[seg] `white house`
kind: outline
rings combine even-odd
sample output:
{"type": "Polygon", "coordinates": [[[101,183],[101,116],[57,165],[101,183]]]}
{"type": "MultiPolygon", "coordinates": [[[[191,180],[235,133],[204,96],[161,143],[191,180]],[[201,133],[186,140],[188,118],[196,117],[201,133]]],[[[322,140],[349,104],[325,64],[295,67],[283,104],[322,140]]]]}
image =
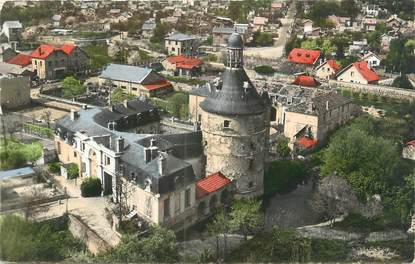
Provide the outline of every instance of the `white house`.
{"type": "Polygon", "coordinates": [[[367,62],[370,68],[371,67],[379,67],[381,63],[382,59],[379,56],[372,52],[370,52],[366,54],[362,57],[362,60],[367,62]]]}
{"type": "Polygon", "coordinates": [[[366,61],[359,61],[351,64],[346,67],[337,74],[337,80],[339,81],[351,83],[368,84],[372,84],[377,83],[380,79],[376,72],[371,69],[366,61]]]}

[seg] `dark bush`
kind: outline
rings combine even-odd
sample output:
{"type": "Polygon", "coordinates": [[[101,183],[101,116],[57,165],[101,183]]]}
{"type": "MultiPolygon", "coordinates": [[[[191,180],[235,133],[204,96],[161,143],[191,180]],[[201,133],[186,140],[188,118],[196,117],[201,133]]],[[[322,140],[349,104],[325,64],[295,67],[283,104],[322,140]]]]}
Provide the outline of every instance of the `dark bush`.
{"type": "Polygon", "coordinates": [[[73,179],[78,177],[79,175],[79,169],[78,165],[74,164],[70,164],[67,169],[67,174],[69,179],[73,179]]]}
{"type": "Polygon", "coordinates": [[[272,74],[276,71],[270,66],[268,65],[260,65],[262,66],[258,66],[254,68],[255,72],[259,74],[268,75],[272,74]]]}
{"type": "Polygon", "coordinates": [[[93,197],[100,196],[101,194],[102,189],[101,185],[101,181],[99,178],[93,177],[87,177],[89,178],[84,179],[81,185],[81,195],[84,197],[93,197]]]}
{"type": "Polygon", "coordinates": [[[49,163],[48,166],[49,170],[53,173],[60,173],[60,163],[58,162],[51,162],[53,163],[49,163]]]}

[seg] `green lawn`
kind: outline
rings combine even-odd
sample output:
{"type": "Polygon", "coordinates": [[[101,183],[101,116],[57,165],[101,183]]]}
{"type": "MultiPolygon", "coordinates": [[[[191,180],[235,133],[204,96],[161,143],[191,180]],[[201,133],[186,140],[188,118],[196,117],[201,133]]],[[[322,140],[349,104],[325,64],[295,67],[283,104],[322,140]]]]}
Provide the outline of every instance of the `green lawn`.
{"type": "Polygon", "coordinates": [[[108,46],[103,44],[99,44],[97,45],[90,45],[83,47],[83,48],[90,57],[91,61],[91,69],[94,70],[99,70],[104,66],[107,64],[112,62],[114,60],[109,56],[108,55],[108,46]]]}

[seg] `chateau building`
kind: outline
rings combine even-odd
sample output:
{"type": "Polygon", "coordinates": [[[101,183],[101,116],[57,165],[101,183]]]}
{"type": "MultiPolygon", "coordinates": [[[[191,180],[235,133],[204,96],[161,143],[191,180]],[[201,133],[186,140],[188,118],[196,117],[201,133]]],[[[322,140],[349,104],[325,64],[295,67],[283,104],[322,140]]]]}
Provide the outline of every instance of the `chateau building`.
{"type": "Polygon", "coordinates": [[[229,57],[220,83],[202,104],[201,131],[197,125],[194,132],[160,133],[160,117],[157,108],[138,99],[105,108],[96,107],[92,108],[86,107],[79,111],[72,111],[70,115],[57,121],[55,143],[59,159],[66,167],[70,162],[79,165],[81,177],[97,177],[101,179],[104,195],[112,195],[112,200],[117,204],[122,189],[129,188],[132,194],[128,201],[129,210],[145,221],[178,230],[193,224],[205,218],[215,211],[217,207],[229,202],[233,198],[257,196],[263,194],[263,184],[264,162],[266,158],[269,127],[267,100],[259,96],[243,69],[242,52],[243,47],[242,38],[236,33],[229,39],[228,52],[229,57]],[[119,188],[120,184],[127,187],[119,188]]]}

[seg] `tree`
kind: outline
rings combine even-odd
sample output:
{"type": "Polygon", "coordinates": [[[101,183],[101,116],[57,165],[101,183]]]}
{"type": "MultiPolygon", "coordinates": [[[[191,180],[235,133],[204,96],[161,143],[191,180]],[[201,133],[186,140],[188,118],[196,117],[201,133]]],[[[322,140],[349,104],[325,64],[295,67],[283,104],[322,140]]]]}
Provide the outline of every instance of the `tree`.
{"type": "Polygon", "coordinates": [[[311,241],[308,239],[299,237],[295,230],[291,228],[286,228],[277,226],[273,226],[272,230],[271,235],[272,240],[269,254],[274,261],[276,256],[278,259],[287,260],[291,262],[305,262],[310,261],[311,255],[311,241]]]}
{"type": "Polygon", "coordinates": [[[220,252],[219,250],[219,246],[220,236],[223,236],[224,245],[223,250],[223,257],[226,257],[227,253],[227,238],[228,234],[232,231],[232,224],[231,220],[227,214],[223,211],[219,212],[221,213],[216,214],[213,220],[207,227],[208,233],[216,236],[216,250],[217,258],[219,259],[220,252]]]}
{"type": "Polygon", "coordinates": [[[22,211],[23,209],[25,219],[27,220],[42,212],[46,211],[49,209],[46,207],[37,207],[38,202],[48,197],[47,196],[43,191],[42,193],[42,187],[36,186],[31,186],[30,188],[30,192],[26,195],[23,198],[23,206],[22,211]]]}
{"type": "Polygon", "coordinates": [[[69,76],[64,79],[62,84],[64,93],[64,97],[74,97],[78,95],[80,95],[86,92],[86,87],[81,84],[79,80],[72,76],[69,76]]]}
{"type": "Polygon", "coordinates": [[[350,213],[358,208],[359,203],[355,194],[352,188],[348,184],[346,180],[340,177],[334,175],[330,175],[323,178],[320,182],[315,193],[313,195],[311,202],[313,209],[317,212],[323,215],[326,219],[331,220],[333,225],[335,218],[350,213]]]}
{"type": "Polygon", "coordinates": [[[84,179],[81,184],[81,193],[82,197],[93,197],[100,196],[102,191],[101,179],[94,177],[88,177],[84,179]]]}
{"type": "Polygon", "coordinates": [[[252,199],[247,199],[239,200],[235,201],[232,206],[230,215],[232,227],[236,230],[240,230],[243,234],[246,242],[248,234],[259,228],[262,224],[264,220],[264,216],[261,210],[261,202],[255,199],[251,198],[252,199]]]}
{"type": "Polygon", "coordinates": [[[265,33],[257,32],[253,34],[255,35],[256,34],[258,35],[254,36],[254,41],[257,46],[262,46],[260,47],[268,46],[272,46],[273,44],[273,38],[272,34],[268,33],[265,33]]]}
{"type": "Polygon", "coordinates": [[[414,89],[414,88],[409,80],[407,75],[401,75],[394,80],[392,84],[393,87],[397,87],[407,89],[414,89]]]}
{"type": "Polygon", "coordinates": [[[323,175],[329,175],[336,171],[340,177],[345,177],[359,198],[363,200],[376,194],[384,193],[387,191],[386,184],[394,181],[395,172],[399,165],[399,155],[393,143],[386,139],[373,136],[362,130],[356,125],[352,125],[339,131],[333,138],[324,153],[324,163],[321,168],[323,175]]]}
{"type": "Polygon", "coordinates": [[[35,162],[41,158],[43,150],[42,151],[43,147],[42,144],[35,142],[36,143],[26,144],[25,143],[24,148],[21,149],[22,153],[27,161],[29,161],[33,166],[35,162]]]}
{"type": "Polygon", "coordinates": [[[391,41],[390,46],[390,50],[385,61],[387,71],[392,72],[397,72],[403,74],[411,73],[415,73],[415,56],[413,53],[413,48],[411,44],[406,46],[407,40],[402,38],[398,38],[391,41]]]}
{"type": "Polygon", "coordinates": [[[169,28],[167,24],[163,23],[157,23],[156,27],[154,30],[153,36],[151,37],[150,41],[153,43],[161,43],[163,42],[165,37],[169,31],[169,28]]]}
{"type": "Polygon", "coordinates": [[[79,177],[79,168],[77,164],[71,163],[73,164],[70,164],[67,168],[67,173],[68,179],[73,179],[79,177]]]}
{"type": "Polygon", "coordinates": [[[355,0],[342,0],[340,3],[340,9],[344,16],[351,17],[352,21],[357,16],[359,12],[359,8],[356,3],[355,0]]]}
{"type": "Polygon", "coordinates": [[[177,93],[173,95],[168,99],[169,105],[169,109],[172,115],[178,117],[185,117],[182,115],[186,115],[186,111],[181,109],[186,107],[186,105],[188,106],[189,95],[186,93],[177,93]]]}
{"type": "Polygon", "coordinates": [[[284,159],[289,157],[291,152],[291,150],[288,145],[289,141],[290,140],[286,137],[282,136],[277,139],[276,146],[276,150],[278,157],[284,159]]]}
{"type": "Polygon", "coordinates": [[[101,256],[108,262],[140,263],[142,262],[165,263],[173,263],[178,262],[179,258],[177,242],[174,232],[171,230],[157,226],[150,228],[148,236],[142,238],[135,236],[130,236],[128,235],[123,237],[121,243],[111,251],[101,256]]]}
{"type": "Polygon", "coordinates": [[[112,91],[110,97],[111,95],[111,102],[114,103],[120,103],[124,101],[125,100],[130,100],[136,98],[136,96],[132,94],[130,94],[124,93],[122,89],[121,88],[117,88],[112,91]]]}

